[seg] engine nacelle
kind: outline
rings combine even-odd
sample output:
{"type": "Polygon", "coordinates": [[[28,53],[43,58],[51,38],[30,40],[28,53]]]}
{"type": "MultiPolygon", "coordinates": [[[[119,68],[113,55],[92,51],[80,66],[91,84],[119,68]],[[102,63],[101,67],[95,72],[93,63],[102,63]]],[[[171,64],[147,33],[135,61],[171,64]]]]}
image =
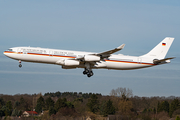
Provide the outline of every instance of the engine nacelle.
{"type": "Polygon", "coordinates": [[[97,61],[95,62],[100,61],[100,57],[99,56],[91,55],[85,55],[84,60],[89,62],[93,61],[97,61]]]}
{"type": "Polygon", "coordinates": [[[76,60],[67,60],[69,59],[66,60],[62,59],[64,60],[60,60],[57,62],[55,63],[60,64],[66,66],[76,66],[80,64],[80,62],[76,60]]]}
{"type": "Polygon", "coordinates": [[[80,64],[80,62],[75,60],[65,60],[65,64],[63,65],[68,66],[76,66],[80,64]]]}

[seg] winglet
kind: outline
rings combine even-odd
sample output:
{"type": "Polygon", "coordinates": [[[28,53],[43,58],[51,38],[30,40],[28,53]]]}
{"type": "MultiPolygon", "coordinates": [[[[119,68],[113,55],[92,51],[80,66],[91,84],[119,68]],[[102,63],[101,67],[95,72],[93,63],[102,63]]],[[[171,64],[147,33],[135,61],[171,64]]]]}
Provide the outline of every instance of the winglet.
{"type": "Polygon", "coordinates": [[[116,48],[120,50],[124,48],[125,44],[123,44],[120,46],[116,48]]]}

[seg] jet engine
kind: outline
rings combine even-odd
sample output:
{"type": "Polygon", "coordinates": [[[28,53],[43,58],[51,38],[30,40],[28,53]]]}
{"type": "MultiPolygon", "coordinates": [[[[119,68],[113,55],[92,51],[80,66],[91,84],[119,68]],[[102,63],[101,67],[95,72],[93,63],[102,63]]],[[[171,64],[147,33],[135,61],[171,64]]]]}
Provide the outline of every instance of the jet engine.
{"type": "Polygon", "coordinates": [[[63,59],[64,60],[60,60],[55,63],[60,64],[66,66],[76,66],[80,64],[80,62],[76,60],[72,60],[66,59],[67,60],[63,59]]]}
{"type": "Polygon", "coordinates": [[[85,55],[84,58],[85,61],[89,62],[94,61],[94,62],[99,61],[100,61],[100,57],[99,56],[91,55],[85,55]]]}

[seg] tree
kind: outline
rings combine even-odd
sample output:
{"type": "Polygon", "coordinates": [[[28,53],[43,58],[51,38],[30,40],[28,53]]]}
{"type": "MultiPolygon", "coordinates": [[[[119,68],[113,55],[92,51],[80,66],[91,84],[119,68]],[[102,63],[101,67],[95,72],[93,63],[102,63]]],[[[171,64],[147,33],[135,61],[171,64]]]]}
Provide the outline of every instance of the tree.
{"type": "Polygon", "coordinates": [[[175,120],[180,120],[180,117],[178,115],[175,120]]]}
{"type": "Polygon", "coordinates": [[[41,113],[42,111],[42,105],[40,103],[36,103],[38,104],[36,105],[35,110],[37,113],[41,113]]]}
{"type": "Polygon", "coordinates": [[[5,104],[5,103],[3,99],[4,98],[0,98],[0,110],[5,104]]]}
{"type": "Polygon", "coordinates": [[[93,94],[92,94],[90,98],[91,99],[88,99],[87,107],[88,107],[90,111],[94,113],[98,112],[99,108],[99,101],[97,95],[93,94]]]}
{"type": "Polygon", "coordinates": [[[170,117],[172,117],[173,112],[179,108],[179,105],[180,103],[178,99],[175,99],[171,102],[169,112],[170,117]]]}
{"type": "Polygon", "coordinates": [[[66,101],[67,102],[66,98],[61,99],[60,97],[55,104],[55,110],[58,111],[59,111],[59,109],[63,107],[67,107],[66,101]]]}
{"type": "Polygon", "coordinates": [[[75,92],[72,94],[76,97],[77,96],[77,92],[75,92]]]}
{"type": "Polygon", "coordinates": [[[79,102],[83,102],[83,98],[78,98],[74,100],[74,102],[79,101],[79,102]]]}
{"type": "Polygon", "coordinates": [[[160,103],[158,101],[158,109],[157,107],[158,112],[160,112],[164,111],[168,113],[169,113],[169,103],[166,101],[164,101],[160,103]]]}
{"type": "Polygon", "coordinates": [[[44,98],[41,96],[40,96],[37,101],[37,104],[35,108],[35,111],[39,113],[43,111],[42,110],[46,107],[45,106],[44,98]]]}
{"type": "Polygon", "coordinates": [[[156,109],[154,107],[153,112],[155,115],[156,113],[156,109]]]}
{"type": "Polygon", "coordinates": [[[8,101],[6,104],[7,109],[12,110],[12,105],[11,101],[8,101]]]}
{"type": "Polygon", "coordinates": [[[78,99],[74,100],[73,104],[76,112],[82,114],[86,111],[86,107],[84,106],[85,102],[84,104],[82,99],[82,101],[80,100],[76,100],[78,99]]]}
{"type": "Polygon", "coordinates": [[[69,101],[68,102],[67,100],[66,105],[68,108],[72,108],[73,110],[74,106],[73,103],[69,101]]]}
{"type": "Polygon", "coordinates": [[[20,104],[24,104],[25,102],[24,98],[22,96],[20,99],[20,104]]]}
{"type": "Polygon", "coordinates": [[[37,101],[37,103],[41,104],[43,108],[45,106],[45,102],[43,97],[41,96],[40,96],[37,101]]]}
{"type": "Polygon", "coordinates": [[[12,116],[20,116],[21,115],[21,111],[16,109],[17,108],[15,108],[12,113],[12,116]]]}
{"type": "Polygon", "coordinates": [[[115,114],[115,107],[113,105],[111,100],[110,99],[107,101],[103,101],[101,105],[100,110],[101,115],[103,115],[105,117],[109,115],[111,115],[115,114]]]}
{"type": "Polygon", "coordinates": [[[119,111],[120,113],[126,115],[124,114],[130,113],[130,112],[132,108],[132,102],[128,100],[120,100],[118,106],[119,111]]]}
{"type": "Polygon", "coordinates": [[[113,96],[123,97],[130,98],[132,96],[133,96],[132,90],[128,88],[128,89],[120,87],[118,87],[118,88],[114,90],[114,89],[111,90],[110,95],[113,96]]]}
{"type": "Polygon", "coordinates": [[[11,116],[12,110],[11,110],[5,106],[3,106],[1,110],[2,110],[5,116],[11,116]]]}
{"type": "Polygon", "coordinates": [[[18,108],[16,107],[20,106],[20,102],[16,101],[15,102],[13,106],[13,108],[18,108]]]}
{"type": "Polygon", "coordinates": [[[55,96],[59,98],[61,95],[61,91],[60,93],[59,91],[55,93],[55,96]]]}
{"type": "Polygon", "coordinates": [[[115,107],[113,105],[111,100],[109,99],[106,104],[106,107],[105,108],[108,114],[110,115],[115,114],[115,107]]]}
{"type": "Polygon", "coordinates": [[[20,103],[19,108],[23,111],[28,109],[28,105],[24,98],[22,96],[20,99],[20,103]]]}
{"type": "Polygon", "coordinates": [[[45,101],[46,109],[49,109],[50,107],[54,107],[54,101],[50,98],[52,97],[49,97],[45,100],[46,102],[45,101]]]}
{"type": "Polygon", "coordinates": [[[0,117],[6,116],[5,115],[5,114],[3,110],[1,108],[0,111],[0,117]]]}
{"type": "Polygon", "coordinates": [[[54,107],[50,106],[49,110],[49,114],[51,117],[52,114],[56,114],[56,109],[55,111],[54,107]]]}
{"type": "Polygon", "coordinates": [[[62,99],[60,97],[56,102],[54,107],[57,112],[62,106],[62,99]]]}

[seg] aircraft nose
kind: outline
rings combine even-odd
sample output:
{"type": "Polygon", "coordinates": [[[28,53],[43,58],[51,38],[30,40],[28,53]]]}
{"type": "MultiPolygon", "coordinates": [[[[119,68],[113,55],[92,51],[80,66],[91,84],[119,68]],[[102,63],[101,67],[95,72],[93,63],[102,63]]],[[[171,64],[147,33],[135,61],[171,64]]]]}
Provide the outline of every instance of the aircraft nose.
{"type": "Polygon", "coordinates": [[[6,51],[5,50],[3,53],[6,57],[7,55],[6,51]]]}
{"type": "Polygon", "coordinates": [[[9,55],[6,50],[5,52],[4,50],[3,54],[8,57],[9,57],[9,55]]]}

